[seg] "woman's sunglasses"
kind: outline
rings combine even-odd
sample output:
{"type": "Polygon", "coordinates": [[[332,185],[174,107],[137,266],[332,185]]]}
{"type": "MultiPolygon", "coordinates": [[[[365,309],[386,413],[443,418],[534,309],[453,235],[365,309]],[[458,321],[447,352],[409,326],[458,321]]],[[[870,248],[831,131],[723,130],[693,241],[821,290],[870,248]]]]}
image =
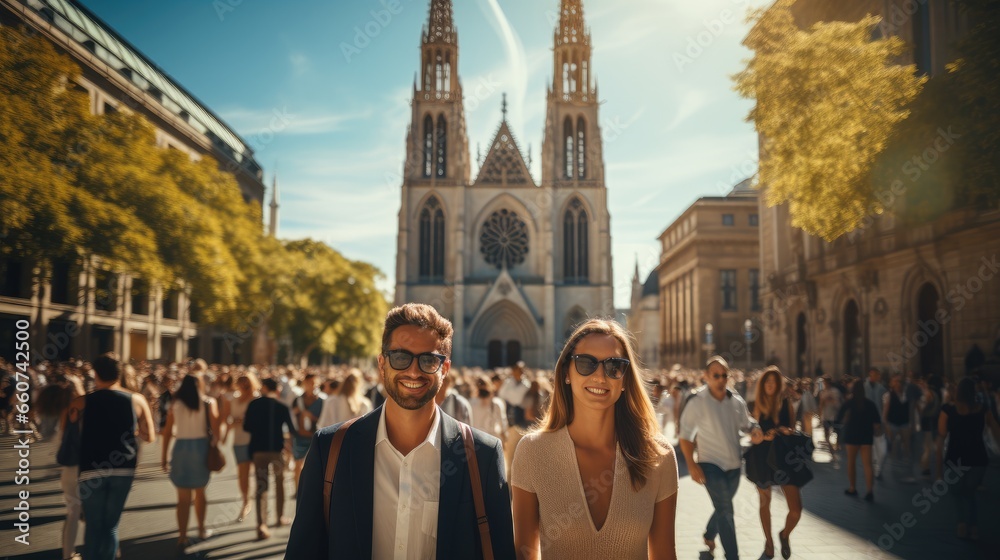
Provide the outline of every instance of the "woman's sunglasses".
{"type": "Polygon", "coordinates": [[[414,354],[406,350],[391,350],[384,353],[388,361],[390,366],[397,371],[403,371],[409,368],[414,358],[417,359],[418,368],[424,373],[430,375],[436,374],[441,368],[447,357],[443,355],[429,352],[418,354],[414,354]]]}
{"type": "Polygon", "coordinates": [[[622,378],[630,363],[628,359],[623,358],[611,357],[604,360],[599,360],[593,356],[584,354],[569,356],[574,363],[579,374],[583,376],[588,376],[592,374],[596,371],[599,364],[603,364],[605,373],[610,379],[618,379],[622,378]]]}

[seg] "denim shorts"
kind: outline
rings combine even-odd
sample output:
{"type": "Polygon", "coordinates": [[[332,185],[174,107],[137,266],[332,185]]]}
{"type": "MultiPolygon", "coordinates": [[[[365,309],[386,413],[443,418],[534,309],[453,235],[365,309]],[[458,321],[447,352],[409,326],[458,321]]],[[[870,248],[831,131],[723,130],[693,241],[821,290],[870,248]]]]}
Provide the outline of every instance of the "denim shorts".
{"type": "Polygon", "coordinates": [[[207,465],[207,456],[209,443],[207,438],[198,438],[196,439],[181,439],[175,440],[170,463],[170,480],[177,488],[192,489],[202,488],[206,486],[210,477],[210,472],[207,465]]]}

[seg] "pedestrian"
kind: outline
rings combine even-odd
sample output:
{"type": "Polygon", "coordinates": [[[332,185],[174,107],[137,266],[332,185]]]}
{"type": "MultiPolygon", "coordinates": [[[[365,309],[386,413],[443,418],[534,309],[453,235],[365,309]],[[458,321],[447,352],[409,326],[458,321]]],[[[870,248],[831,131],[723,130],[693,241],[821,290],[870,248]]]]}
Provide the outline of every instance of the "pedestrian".
{"type": "Polygon", "coordinates": [[[435,398],[450,367],[453,326],[430,305],[408,304],[390,310],[385,321],[378,364],[387,398],[383,406],[349,424],[322,428],[314,437],[301,478],[295,519],[286,551],[286,558],[376,558],[380,559],[479,558],[486,539],[481,539],[475,504],[482,504],[494,558],[515,558],[509,491],[503,467],[503,451],[499,440],[480,431],[471,429],[472,441],[463,442],[463,427],[434,404],[435,398]],[[327,466],[335,434],[343,434],[337,462],[327,466]],[[476,449],[473,459],[466,455],[467,446],[476,449]],[[478,477],[475,492],[470,470],[478,477]],[[325,494],[323,482],[333,479],[325,494]]]}
{"type": "Polygon", "coordinates": [[[505,406],[502,400],[493,395],[493,386],[489,379],[483,375],[478,375],[475,380],[476,394],[470,402],[472,419],[472,426],[503,441],[508,426],[505,406]]]}
{"type": "Polygon", "coordinates": [[[738,394],[726,387],[731,371],[725,358],[714,356],[708,360],[704,373],[705,386],[689,397],[681,415],[680,428],[680,445],[693,481],[706,486],[714,507],[714,512],[709,521],[703,539],[710,552],[714,553],[716,535],[720,538],[727,560],[735,560],[739,558],[734,517],[733,499],[738,489],[742,463],[740,440],[741,433],[749,433],[754,444],[763,442],[763,432],[748,412],[746,403],[738,394]],[[694,455],[696,444],[698,451],[697,462],[694,455]]]}
{"type": "Polygon", "coordinates": [[[468,400],[456,391],[455,387],[457,376],[457,372],[451,372],[444,377],[441,389],[436,396],[436,402],[446,414],[463,423],[472,424],[471,406],[468,400]]]}
{"type": "Polygon", "coordinates": [[[784,527],[779,533],[782,558],[787,559],[791,556],[790,535],[800,520],[803,506],[800,489],[801,484],[790,480],[791,475],[801,467],[795,463],[803,461],[801,457],[788,458],[774,452],[775,440],[783,436],[791,436],[794,432],[794,419],[788,399],[783,397],[785,380],[776,366],[769,366],[762,372],[757,388],[756,406],[753,414],[763,432],[763,440],[751,448],[747,455],[747,478],[756,484],[760,502],[760,518],[765,537],[764,558],[774,559],[774,543],[772,538],[770,506],[773,486],[780,486],[789,508],[784,527]],[[751,462],[760,468],[755,471],[751,469],[751,462]],[[774,456],[774,465],[769,459],[769,454],[774,456]]]}
{"type": "Polygon", "coordinates": [[[986,406],[975,402],[976,388],[974,378],[966,377],[959,381],[956,391],[954,404],[946,404],[942,406],[938,424],[940,438],[947,438],[947,449],[942,460],[940,450],[938,454],[938,480],[945,480],[943,459],[951,471],[957,471],[959,478],[954,482],[949,478],[950,490],[954,497],[958,522],[957,533],[959,538],[979,539],[977,492],[984,479],[989,462],[984,439],[984,430],[988,426],[994,438],[1000,441],[1000,427],[986,406]]]}
{"type": "Polygon", "coordinates": [[[256,486],[255,498],[257,513],[257,538],[261,541],[270,537],[268,526],[268,509],[269,469],[273,468],[275,482],[277,521],[278,527],[290,524],[291,520],[284,516],[284,473],[286,465],[281,455],[284,444],[284,429],[293,434],[295,430],[288,407],[278,399],[280,389],[278,381],[273,378],[267,378],[262,381],[261,396],[249,403],[244,419],[244,428],[250,435],[249,450],[254,467],[256,486]]]}
{"type": "Polygon", "coordinates": [[[912,436],[911,425],[912,412],[911,408],[912,402],[908,399],[907,386],[901,374],[896,374],[891,378],[890,389],[883,397],[883,411],[882,420],[886,428],[890,451],[894,459],[898,460],[902,459],[905,464],[909,464],[911,453],[910,441],[912,436]],[[896,442],[897,436],[900,441],[897,446],[896,442]],[[902,457],[899,456],[902,450],[902,457]]]}
{"type": "Polygon", "coordinates": [[[85,519],[84,550],[83,557],[87,560],[114,560],[118,551],[118,524],[134,479],[138,453],[138,439],[151,443],[156,439],[149,404],[142,395],[128,392],[121,388],[122,365],[115,354],[107,353],[95,358],[91,365],[95,375],[93,392],[74,399],[68,414],[80,416],[80,445],[78,491],[85,519]]]}
{"type": "Polygon", "coordinates": [[[803,432],[807,435],[811,437],[813,433],[813,423],[819,408],[813,392],[811,379],[802,379],[799,383],[799,388],[801,395],[799,414],[803,432]]]}
{"type": "MultiPolygon", "coordinates": [[[[830,435],[833,430],[836,416],[843,404],[843,393],[834,384],[830,378],[823,378],[823,388],[820,394],[820,412],[825,442],[828,449],[831,455],[835,468],[839,468],[839,460],[838,449],[831,442],[830,435]]],[[[838,444],[840,443],[838,434],[838,444]]]]}
{"type": "Polygon", "coordinates": [[[511,369],[511,374],[503,382],[497,393],[499,397],[505,401],[508,418],[508,431],[505,446],[505,455],[506,471],[510,473],[512,457],[518,442],[530,426],[530,422],[526,419],[523,402],[530,388],[530,381],[524,377],[525,362],[519,360],[511,369]]]}
{"type": "Polygon", "coordinates": [[[848,477],[849,487],[844,493],[849,496],[857,496],[856,482],[857,474],[857,458],[860,454],[867,490],[865,501],[873,501],[874,472],[872,460],[872,447],[875,435],[882,427],[875,404],[866,398],[863,381],[857,379],[851,387],[851,396],[841,407],[835,419],[836,423],[843,425],[843,441],[847,449],[848,477]]]}
{"type": "Polygon", "coordinates": [[[221,419],[216,401],[205,394],[202,377],[187,373],[173,396],[163,433],[161,468],[170,475],[170,479],[177,490],[178,499],[176,509],[179,535],[176,547],[182,549],[189,544],[187,533],[192,502],[194,506],[199,539],[203,540],[211,536],[205,525],[207,509],[205,490],[211,475],[207,462],[210,445],[217,445],[221,419]],[[173,439],[177,439],[171,452],[170,444],[173,439]]]}
{"type": "Polygon", "coordinates": [[[525,396],[522,406],[524,410],[525,420],[530,426],[536,425],[543,420],[547,406],[547,401],[540,382],[538,379],[530,381],[529,390],[525,396]]]}
{"type": "Polygon", "coordinates": [[[297,427],[292,436],[292,452],[294,463],[294,487],[297,488],[300,475],[313,433],[319,426],[318,422],[327,396],[320,392],[316,385],[317,377],[314,373],[307,373],[304,377],[302,383],[303,394],[295,398],[293,402],[294,419],[297,427]]]}
{"type": "MultiPolygon", "coordinates": [[[[61,465],[60,482],[66,510],[62,534],[62,559],[67,560],[79,558],[75,551],[75,545],[77,538],[82,505],[79,495],[78,479],[79,473],[79,464],[73,465],[61,465]]],[[[68,376],[65,382],[69,392],[70,400],[63,408],[60,417],[55,441],[62,442],[66,434],[67,426],[74,422],[79,422],[80,415],[78,410],[70,410],[70,403],[85,394],[81,380],[76,376],[68,376]]]]}
{"type": "Polygon", "coordinates": [[[249,477],[252,460],[249,449],[250,435],[244,428],[245,413],[251,401],[259,397],[260,383],[255,374],[251,372],[245,372],[236,379],[235,384],[237,391],[229,403],[226,421],[229,427],[226,431],[226,439],[231,433],[233,437],[233,447],[234,457],[237,465],[238,485],[242,500],[242,505],[237,521],[242,523],[250,513],[249,488],[249,477]]]}
{"type": "Polygon", "coordinates": [[[941,379],[937,375],[917,381],[922,393],[917,405],[920,432],[922,436],[923,447],[920,461],[921,475],[925,477],[931,477],[930,462],[935,455],[939,444],[938,437],[938,423],[942,404],[940,391],[941,387],[941,379]]]}
{"type": "Polygon", "coordinates": [[[336,394],[330,394],[324,403],[317,426],[318,429],[323,428],[365,415],[373,410],[372,402],[362,393],[362,379],[359,371],[354,370],[348,373],[338,388],[336,394]]]}
{"type": "Polygon", "coordinates": [[[676,559],[675,520],[678,479],[675,452],[660,432],[653,405],[646,392],[629,333],[613,321],[593,319],[576,328],[563,349],[555,367],[555,388],[548,411],[538,427],[520,441],[514,455],[512,475],[515,542],[519,558],[534,559],[539,557],[561,559],[590,558],[676,559]]]}

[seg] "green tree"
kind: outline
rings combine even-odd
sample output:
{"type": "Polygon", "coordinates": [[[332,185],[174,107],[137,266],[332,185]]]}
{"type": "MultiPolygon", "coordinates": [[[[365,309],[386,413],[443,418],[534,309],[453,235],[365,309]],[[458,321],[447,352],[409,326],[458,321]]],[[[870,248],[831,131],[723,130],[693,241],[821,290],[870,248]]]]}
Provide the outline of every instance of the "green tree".
{"type": "Polygon", "coordinates": [[[294,269],[293,294],[276,300],[272,326],[275,336],[287,335],[291,339],[294,357],[304,362],[315,349],[344,358],[371,356],[377,352],[382,319],[387,311],[387,302],[375,285],[381,275],[377,269],[368,264],[350,260],[323,243],[307,239],[285,243],[288,261],[294,269]]]}
{"type": "Polygon", "coordinates": [[[794,0],[779,0],[771,6],[753,13],[754,27],[743,43],[755,52],[744,70],[735,77],[737,91],[756,102],[749,116],[763,140],[759,169],[759,182],[765,190],[765,199],[769,206],[788,203],[793,225],[830,241],[860,226],[873,208],[877,214],[884,210],[872,178],[872,169],[897,124],[908,116],[907,105],[916,97],[924,80],[914,75],[914,67],[892,63],[906,49],[903,41],[895,37],[873,40],[872,32],[881,19],[869,16],[856,23],[821,22],[803,30],[796,25],[791,10],[794,0]]]}

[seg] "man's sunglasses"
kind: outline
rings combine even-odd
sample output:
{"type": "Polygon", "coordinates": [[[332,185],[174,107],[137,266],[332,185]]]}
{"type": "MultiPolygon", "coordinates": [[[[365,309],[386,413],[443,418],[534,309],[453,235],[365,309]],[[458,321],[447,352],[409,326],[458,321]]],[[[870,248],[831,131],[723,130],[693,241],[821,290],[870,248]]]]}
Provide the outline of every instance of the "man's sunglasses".
{"type": "Polygon", "coordinates": [[[603,364],[605,373],[610,379],[618,379],[622,378],[630,363],[628,359],[623,358],[611,357],[604,360],[597,360],[594,356],[588,355],[574,355],[569,357],[574,363],[579,374],[583,376],[588,376],[592,374],[596,371],[599,364],[603,364]]]}
{"type": "Polygon", "coordinates": [[[415,355],[408,350],[389,350],[383,354],[388,360],[389,365],[394,369],[398,371],[403,371],[409,368],[414,358],[417,359],[418,368],[425,374],[432,375],[437,373],[448,358],[444,355],[428,352],[415,355]]]}
{"type": "Polygon", "coordinates": [[[715,379],[728,379],[729,375],[728,373],[724,373],[722,374],[712,374],[711,377],[715,379]]]}

